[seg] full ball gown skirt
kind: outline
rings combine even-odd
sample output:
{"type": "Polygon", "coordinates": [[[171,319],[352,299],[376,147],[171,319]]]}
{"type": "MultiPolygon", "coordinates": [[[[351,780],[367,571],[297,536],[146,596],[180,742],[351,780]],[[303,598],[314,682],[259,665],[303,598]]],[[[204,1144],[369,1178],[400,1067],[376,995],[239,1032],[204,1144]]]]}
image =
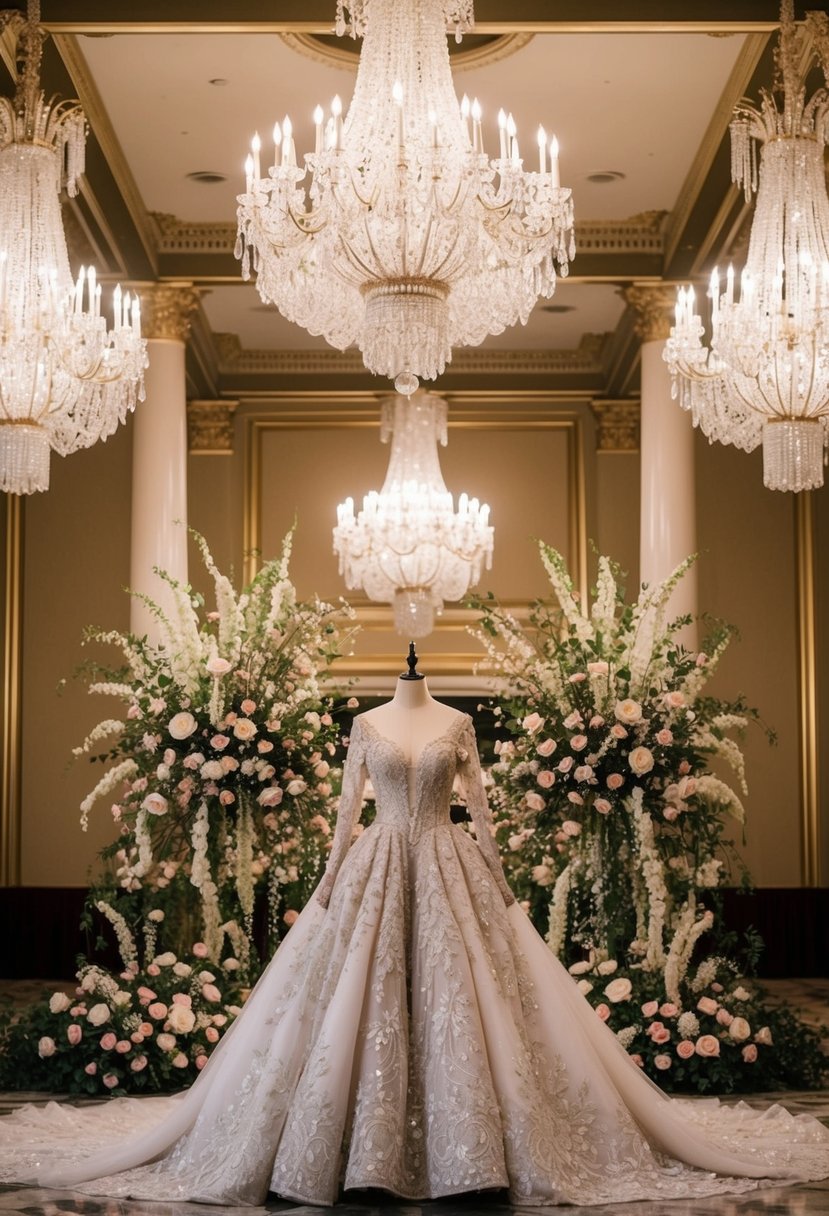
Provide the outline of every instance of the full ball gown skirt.
{"type": "Polygon", "coordinates": [[[143,1199],[185,1199],[231,1205],[260,1205],[269,1191],[304,1203],[331,1205],[342,1188],[383,1188],[405,1198],[422,1199],[487,1188],[508,1188],[513,1203],[590,1205],[631,1200],[695,1197],[829,1175],[829,1131],[807,1116],[667,1098],[633,1063],[532,927],[506,886],[492,835],[471,720],[464,714],[423,750],[410,782],[404,755],[363,716],[355,718],[331,856],[324,878],[196,1083],[181,1097],[115,1101],[78,1110],[69,1106],[26,1107],[0,1121],[0,1179],[143,1199]],[[456,772],[461,776],[477,840],[449,820],[449,803],[456,772]],[[367,773],[376,793],[377,818],[351,845],[367,773]]]}

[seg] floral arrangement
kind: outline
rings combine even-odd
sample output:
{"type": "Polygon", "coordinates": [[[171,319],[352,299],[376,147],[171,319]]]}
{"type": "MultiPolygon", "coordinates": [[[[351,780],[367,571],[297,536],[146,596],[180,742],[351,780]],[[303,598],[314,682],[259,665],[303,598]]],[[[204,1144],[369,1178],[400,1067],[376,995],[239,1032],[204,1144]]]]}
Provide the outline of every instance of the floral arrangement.
{"type": "MultiPolygon", "coordinates": [[[[492,802],[509,880],[553,950],[572,971],[585,995],[651,1077],[670,1088],[759,1088],[763,1079],[780,1078],[779,1062],[762,1060],[771,1044],[773,1015],[740,985],[737,964],[716,956],[693,967],[697,953],[715,929],[716,888],[739,863],[726,834],[726,821],[744,822],[745,764],[735,738],[756,715],[739,699],[729,704],[702,695],[734,631],[717,623],[699,653],[685,650],[679,636],[691,619],[666,620],[670,597],[693,559],[683,562],[665,583],[643,589],[634,605],[626,603],[615,566],[601,556],[593,605],[582,605],[560,553],[542,544],[539,550],[559,607],[537,604],[527,629],[490,599],[476,602],[483,616],[475,632],[487,651],[486,667],[509,692],[494,712],[510,736],[496,743],[492,802]],[[731,770],[739,792],[713,770],[731,770]]],[[[820,1075],[816,1038],[800,1027],[806,1081],[820,1075]]]]}
{"type": "Polygon", "coordinates": [[[349,610],[318,602],[299,603],[288,573],[292,534],[285,539],[281,558],[265,563],[250,585],[239,593],[215,565],[204,539],[194,534],[215,589],[215,609],[205,613],[203,599],[162,571],[174,605],[169,615],[146,599],[158,623],[160,641],[91,629],[86,640],[116,645],[125,664],[114,670],[95,663],[87,666],[92,694],[119,698],[125,710],[98,723],[75,753],[110,765],[81,805],[83,828],[95,803],[107,799],[121,835],[106,853],[115,871],[101,890],[133,924],[141,920],[148,899],[177,912],[167,922],[190,927],[206,943],[209,959],[218,964],[227,939],[245,974],[256,967],[250,952],[256,888],[267,887],[272,930],[295,917],[321,875],[330,843],[335,752],[338,738],[330,698],[323,694],[320,681],[343,644],[341,625],[349,610]],[[196,913],[188,911],[187,890],[199,893],[196,913]]]}
{"type": "Polygon", "coordinates": [[[151,909],[144,923],[144,963],[139,965],[137,944],[124,921],[109,904],[102,909],[117,925],[124,971],[116,975],[88,963],[80,967],[73,996],[59,990],[15,1020],[6,1013],[0,1019],[0,1088],[115,1096],[142,1091],[165,1092],[190,1085],[239,1011],[238,960],[231,956],[224,960],[222,977],[209,968],[207,944],[197,941],[183,958],[171,952],[156,953],[157,935],[165,915],[161,909],[151,909]]]}

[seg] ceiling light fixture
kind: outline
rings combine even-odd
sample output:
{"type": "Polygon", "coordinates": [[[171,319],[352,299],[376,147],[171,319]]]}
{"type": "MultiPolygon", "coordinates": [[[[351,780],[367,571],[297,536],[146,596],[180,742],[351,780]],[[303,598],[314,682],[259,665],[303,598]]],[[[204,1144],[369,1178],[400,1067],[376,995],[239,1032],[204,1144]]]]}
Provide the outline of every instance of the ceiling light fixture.
{"type": "Polygon", "coordinates": [[[464,493],[460,496],[457,513],[441,472],[437,444],[447,445],[447,405],[444,399],[420,389],[410,400],[396,393],[382,402],[381,442],[392,441],[388,470],[381,492],[372,491],[364,497],[362,511],[355,517],[352,497],[337,507],[338,522],[334,530],[334,551],[339,555],[341,571],[349,588],[362,588],[370,600],[392,603],[396,631],[412,639],[429,635],[445,601],[459,601],[479,579],[484,564],[491,566],[494,530],[489,523],[489,507],[464,493]]]}
{"type": "MultiPolygon", "coordinates": [[[[51,450],[64,455],[108,438],[143,395],[143,369],[146,365],[146,343],[141,339],[139,297],[114,288],[112,330],[101,313],[101,292],[94,269],[82,270],[74,283],[70,269],[58,195],[64,184],[72,197],[84,168],[85,119],[78,102],[46,102],[40,86],[40,65],[45,34],[39,25],[39,0],[29,0],[26,19],[19,29],[17,86],[14,99],[0,98],[0,491],[23,495],[48,489],[51,450]]],[[[5,24],[19,15],[4,14],[5,24]]]]}
{"type": "Polygon", "coordinates": [[[824,147],[829,137],[829,95],[824,87],[805,100],[805,77],[816,58],[829,80],[829,19],[825,13],[809,13],[801,29],[794,24],[793,0],[782,0],[774,90],[782,95],[780,103],[765,89],[759,108],[741,100],[731,123],[733,181],[743,186],[747,200],[757,193],[747,259],[736,298],[734,269],[729,266],[723,293],[716,268],[707,291],[712,303],[710,348],[702,345],[703,327],[692,288],[679,289],[675,322],[664,353],[673,377],[675,396],[709,438],[750,452],[762,443],[766,487],[795,492],[822,486],[829,429],[829,204],[824,167],[824,147]]]}
{"type": "Polygon", "coordinates": [[[256,272],[259,294],[291,320],[341,350],[356,343],[370,372],[399,379],[399,386],[412,391],[419,377],[431,380],[443,371],[455,345],[475,345],[528,316],[538,296],[551,297],[558,273],[566,274],[574,249],[571,191],[560,187],[557,141],[538,128],[535,171],[525,170],[513,116],[499,113],[499,154],[491,159],[485,149],[480,104],[455,96],[446,38],[447,22],[459,36],[472,25],[472,0],[353,0],[348,6],[351,22],[346,27],[343,0],[338,0],[337,32],[364,36],[353,100],[346,116],[335,96],[328,118],[317,106],[315,150],[298,165],[290,118],[274,127],[273,163],[262,170],[265,154],[257,134],[246,164],[246,192],[239,196],[237,253],[245,280],[256,272]]]}

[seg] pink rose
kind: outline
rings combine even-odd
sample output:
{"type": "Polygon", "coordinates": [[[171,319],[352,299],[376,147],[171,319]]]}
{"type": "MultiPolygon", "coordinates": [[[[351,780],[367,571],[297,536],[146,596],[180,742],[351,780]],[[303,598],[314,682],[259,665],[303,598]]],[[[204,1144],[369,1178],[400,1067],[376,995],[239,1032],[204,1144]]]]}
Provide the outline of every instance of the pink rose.
{"type": "Polygon", "coordinates": [[[299,914],[297,910],[293,909],[287,909],[283,916],[283,922],[289,926],[294,924],[298,918],[299,914]]]}
{"type": "Polygon", "coordinates": [[[668,728],[663,728],[655,735],[657,743],[663,746],[668,746],[673,740],[673,734],[668,728]]]}
{"type": "Polygon", "coordinates": [[[688,774],[691,769],[690,763],[686,760],[682,760],[679,765],[679,770],[680,774],[688,774]]]}
{"type": "Polygon", "coordinates": [[[691,1058],[695,1053],[695,1048],[692,1041],[687,1039],[679,1042],[676,1046],[677,1055],[682,1059],[686,1060],[691,1058]]]}
{"type": "Polygon", "coordinates": [[[697,1008],[702,1012],[708,1015],[714,1015],[719,1007],[718,1002],[708,997],[701,997],[697,1003],[697,1008]]]}
{"type": "Polygon", "coordinates": [[[255,711],[257,707],[257,703],[248,698],[241,702],[241,710],[245,715],[249,715],[255,711]]]}
{"type": "Polygon", "coordinates": [[[723,1008],[719,1008],[716,1015],[716,1019],[719,1024],[723,1026],[728,1027],[733,1020],[733,1016],[730,1012],[723,1008]]]}
{"type": "Polygon", "coordinates": [[[84,1070],[87,1075],[92,1076],[96,1075],[97,1071],[97,1064],[94,1062],[90,1062],[85,1066],[84,1070]]]}
{"type": "Polygon", "coordinates": [[[81,1041],[83,1034],[81,1026],[75,1023],[74,1023],[67,1027],[67,1038],[70,1045],[74,1046],[78,1045],[81,1041]]]}
{"type": "Polygon", "coordinates": [[[38,1046],[38,1054],[41,1059],[48,1058],[54,1055],[56,1051],[56,1044],[53,1038],[49,1036],[44,1036],[39,1039],[38,1046]]]}
{"type": "Polygon", "coordinates": [[[149,1016],[156,1020],[162,1020],[167,1017],[168,1009],[167,1005],[161,1002],[155,1002],[149,1006],[148,1011],[149,1016]]]}
{"type": "Polygon", "coordinates": [[[160,967],[153,963],[148,965],[146,969],[148,975],[155,976],[160,975],[160,967]]]}
{"type": "Polygon", "coordinates": [[[654,1064],[656,1068],[663,1071],[669,1069],[672,1065],[672,1060],[670,1056],[665,1054],[659,1054],[654,1057],[654,1064]]]}
{"type": "Polygon", "coordinates": [[[670,691],[664,694],[664,702],[669,708],[674,709],[681,708],[685,703],[686,699],[683,693],[678,691],[670,691]]]}
{"type": "Polygon", "coordinates": [[[562,759],[557,766],[559,772],[564,774],[568,773],[573,766],[574,762],[573,757],[567,756],[562,759]]]}
{"type": "Polygon", "coordinates": [[[171,1062],[173,1067],[181,1069],[187,1067],[189,1062],[187,1057],[184,1053],[180,1052],[173,1057],[171,1062]]]}
{"type": "Polygon", "coordinates": [[[593,805],[594,809],[599,813],[604,815],[609,814],[612,809],[612,806],[610,802],[603,798],[598,798],[594,800],[593,805]]]}
{"type": "Polygon", "coordinates": [[[264,788],[257,797],[258,804],[262,806],[277,806],[282,802],[284,795],[282,788],[277,785],[264,788]]]}
{"type": "Polygon", "coordinates": [[[602,1003],[595,1007],[595,1012],[601,1021],[605,1022],[609,1019],[611,1011],[608,1005],[604,1003],[602,1003]]]}
{"type": "Polygon", "coordinates": [[[741,1017],[734,1017],[729,1024],[728,1032],[730,1037],[736,1042],[742,1042],[749,1038],[751,1034],[751,1028],[747,1020],[741,1017]]]}
{"type": "Polygon", "coordinates": [[[660,1022],[653,1022],[648,1029],[649,1034],[655,1044],[663,1044],[670,1041],[670,1031],[660,1022]]]}
{"type": "Polygon", "coordinates": [[[695,665],[698,667],[703,667],[708,663],[708,659],[707,655],[703,652],[699,652],[695,660],[695,665]]]}
{"type": "Polygon", "coordinates": [[[117,1040],[117,1036],[112,1032],[108,1032],[102,1036],[100,1040],[100,1046],[105,1051],[110,1051],[115,1047],[117,1040]]]}
{"type": "Polygon", "coordinates": [[[131,1043],[127,1040],[120,1040],[116,1042],[115,1049],[118,1054],[126,1054],[130,1052],[132,1047],[131,1043]]]}
{"type": "Polygon", "coordinates": [[[614,715],[618,722],[627,725],[637,724],[642,718],[642,709],[640,704],[632,698],[628,698],[621,701],[617,702],[614,708],[614,715]]]}
{"type": "Polygon", "coordinates": [[[205,1036],[208,1042],[215,1044],[220,1039],[219,1031],[213,1026],[208,1026],[205,1031],[205,1036]]]}
{"type": "Polygon", "coordinates": [[[678,1006],[670,1002],[663,1003],[659,1010],[661,1016],[668,1018],[674,1018],[679,1012],[678,1006]]]}
{"type": "Polygon", "coordinates": [[[139,1028],[140,1031],[145,1038],[150,1037],[153,1035],[155,1029],[151,1023],[147,1022],[142,1022],[139,1028]]]}
{"type": "Polygon", "coordinates": [[[543,788],[548,789],[555,783],[555,774],[549,770],[543,770],[537,774],[537,784],[543,788]]]}
{"type": "Polygon", "coordinates": [[[593,767],[589,764],[585,764],[583,765],[577,766],[574,772],[574,780],[578,782],[588,782],[593,776],[593,767]]]}
{"type": "Polygon", "coordinates": [[[138,1055],[130,1062],[130,1067],[133,1072],[138,1072],[143,1070],[147,1065],[148,1061],[146,1055],[138,1055]]]}
{"type": "Polygon", "coordinates": [[[556,749],[557,744],[554,740],[549,738],[542,741],[536,748],[537,753],[543,757],[549,757],[556,749]]]}
{"type": "Polygon", "coordinates": [[[544,810],[546,805],[544,798],[539,794],[534,791],[528,791],[524,797],[524,803],[528,810],[535,812],[539,812],[544,810]]]}
{"type": "Polygon", "coordinates": [[[222,790],[219,796],[219,800],[222,805],[227,806],[232,805],[236,800],[235,796],[230,790],[222,790]]]}
{"type": "Polygon", "coordinates": [[[589,722],[589,726],[595,729],[605,724],[605,719],[600,715],[594,715],[589,722]]]}
{"type": "Polygon", "coordinates": [[[195,1062],[196,1067],[199,1071],[204,1068],[208,1061],[208,1056],[205,1054],[201,1054],[196,1057],[195,1062]]]}
{"type": "Polygon", "coordinates": [[[141,1005],[147,1005],[156,999],[157,995],[153,990],[145,986],[139,986],[137,992],[141,1005]]]}
{"type": "Polygon", "coordinates": [[[666,821],[671,822],[675,821],[679,815],[679,809],[673,806],[664,807],[663,814],[666,821]]]}
{"type": "Polygon", "coordinates": [[[587,677],[586,673],[581,672],[577,672],[569,676],[568,679],[571,684],[575,684],[583,682],[587,677]]]}
{"type": "Polygon", "coordinates": [[[755,1063],[758,1057],[758,1051],[757,1047],[754,1043],[750,1043],[742,1048],[742,1058],[747,1063],[755,1063]]]}
{"type": "Polygon", "coordinates": [[[581,831],[581,826],[576,822],[571,820],[567,820],[562,823],[561,831],[568,837],[575,837],[579,835],[581,831]]]}
{"type": "Polygon", "coordinates": [[[145,1036],[138,1030],[133,1032],[130,1036],[130,1041],[134,1044],[138,1045],[144,1042],[145,1036]]]}
{"type": "MultiPolygon", "coordinates": [[[[205,666],[208,673],[215,677],[219,677],[228,673],[231,669],[231,663],[224,659],[218,656],[213,656],[207,662],[205,666]]],[[[218,614],[208,614],[208,618],[214,615],[218,618],[218,614]]]]}
{"type": "Polygon", "coordinates": [[[624,776],[618,773],[610,773],[606,780],[607,787],[611,790],[615,790],[621,787],[624,783],[624,776]]]}
{"type": "Polygon", "coordinates": [[[773,1046],[773,1040],[771,1032],[768,1026],[764,1026],[755,1034],[754,1039],[755,1043],[768,1046],[773,1046]]]}
{"type": "Polygon", "coordinates": [[[644,746],[640,746],[631,751],[628,758],[628,762],[631,769],[637,776],[641,776],[652,770],[654,765],[654,758],[652,752],[644,746]]]}
{"type": "Polygon", "coordinates": [[[571,749],[576,752],[584,750],[588,743],[588,737],[582,734],[578,734],[571,737],[570,742],[571,749]]]}
{"type": "Polygon", "coordinates": [[[251,741],[258,732],[257,724],[248,718],[237,718],[233,725],[233,733],[236,738],[243,742],[251,741]]]}
{"type": "Polygon", "coordinates": [[[103,1076],[102,1080],[105,1087],[109,1089],[113,1089],[118,1086],[119,1080],[116,1075],[109,1073],[103,1076]]]}
{"type": "Polygon", "coordinates": [[[658,1012],[658,1002],[654,1000],[642,1004],[641,1010],[644,1016],[648,1017],[652,1017],[658,1012]]]}
{"type": "Polygon", "coordinates": [[[222,750],[226,748],[230,742],[230,737],[223,734],[216,734],[210,739],[211,747],[215,750],[222,750]]]}
{"type": "Polygon", "coordinates": [[[575,710],[563,720],[563,727],[567,730],[571,730],[582,724],[583,720],[580,711],[575,710]]]}
{"type": "Polygon", "coordinates": [[[612,737],[618,740],[622,740],[628,737],[628,731],[620,723],[616,723],[611,728],[610,733],[612,737]]]}
{"type": "MultiPolygon", "coordinates": [[[[272,751],[274,747],[273,743],[268,740],[259,740],[257,743],[257,751],[261,754],[266,754],[272,751]]],[[[326,774],[317,774],[323,776],[326,774]]]]}
{"type": "Polygon", "coordinates": [[[580,806],[584,804],[584,800],[581,794],[572,790],[567,796],[569,802],[574,805],[580,806]]]}
{"type": "Polygon", "coordinates": [[[522,726],[526,733],[530,735],[537,733],[543,727],[545,720],[537,712],[533,712],[525,717],[522,721],[522,726]]]}
{"type": "Polygon", "coordinates": [[[181,1005],[187,1008],[191,1008],[192,1004],[192,999],[189,994],[181,993],[175,993],[172,998],[172,1003],[175,1005],[181,1005]]]}
{"type": "Polygon", "coordinates": [[[635,1063],[638,1068],[644,1068],[644,1061],[642,1056],[638,1053],[630,1055],[631,1061],[635,1063]]]}
{"type": "Polygon", "coordinates": [[[719,1056],[720,1052],[720,1041],[714,1036],[709,1034],[700,1036],[695,1045],[695,1050],[697,1054],[704,1058],[709,1058],[719,1056]]]}
{"type": "Polygon", "coordinates": [[[201,990],[202,995],[205,1000],[215,1003],[221,1001],[221,992],[212,984],[209,983],[204,985],[201,990]]]}

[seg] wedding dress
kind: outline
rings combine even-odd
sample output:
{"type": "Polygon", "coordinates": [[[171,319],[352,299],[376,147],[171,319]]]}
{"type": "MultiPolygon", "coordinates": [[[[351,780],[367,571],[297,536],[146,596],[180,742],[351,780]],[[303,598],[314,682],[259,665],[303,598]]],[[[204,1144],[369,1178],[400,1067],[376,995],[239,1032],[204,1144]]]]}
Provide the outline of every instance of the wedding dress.
{"type": "Polygon", "coordinates": [[[413,1200],[487,1188],[508,1188],[513,1203],[592,1205],[630,1200],[695,1197],[829,1175],[829,1132],[815,1120],[773,1107],[763,1113],[706,1102],[670,1100],[642,1074],[532,927],[505,883],[490,825],[471,720],[461,714],[420,753],[410,787],[405,754],[363,715],[354,721],[330,863],[322,882],[196,1083],[183,1097],[113,1101],[96,1107],[27,1107],[0,1121],[0,1178],[140,1199],[184,1199],[230,1205],[260,1205],[269,1190],[303,1203],[331,1205],[344,1188],[381,1188],[413,1200]],[[455,774],[460,775],[477,840],[448,818],[455,774]],[[376,819],[352,844],[367,774],[376,793],[376,819]]]}

